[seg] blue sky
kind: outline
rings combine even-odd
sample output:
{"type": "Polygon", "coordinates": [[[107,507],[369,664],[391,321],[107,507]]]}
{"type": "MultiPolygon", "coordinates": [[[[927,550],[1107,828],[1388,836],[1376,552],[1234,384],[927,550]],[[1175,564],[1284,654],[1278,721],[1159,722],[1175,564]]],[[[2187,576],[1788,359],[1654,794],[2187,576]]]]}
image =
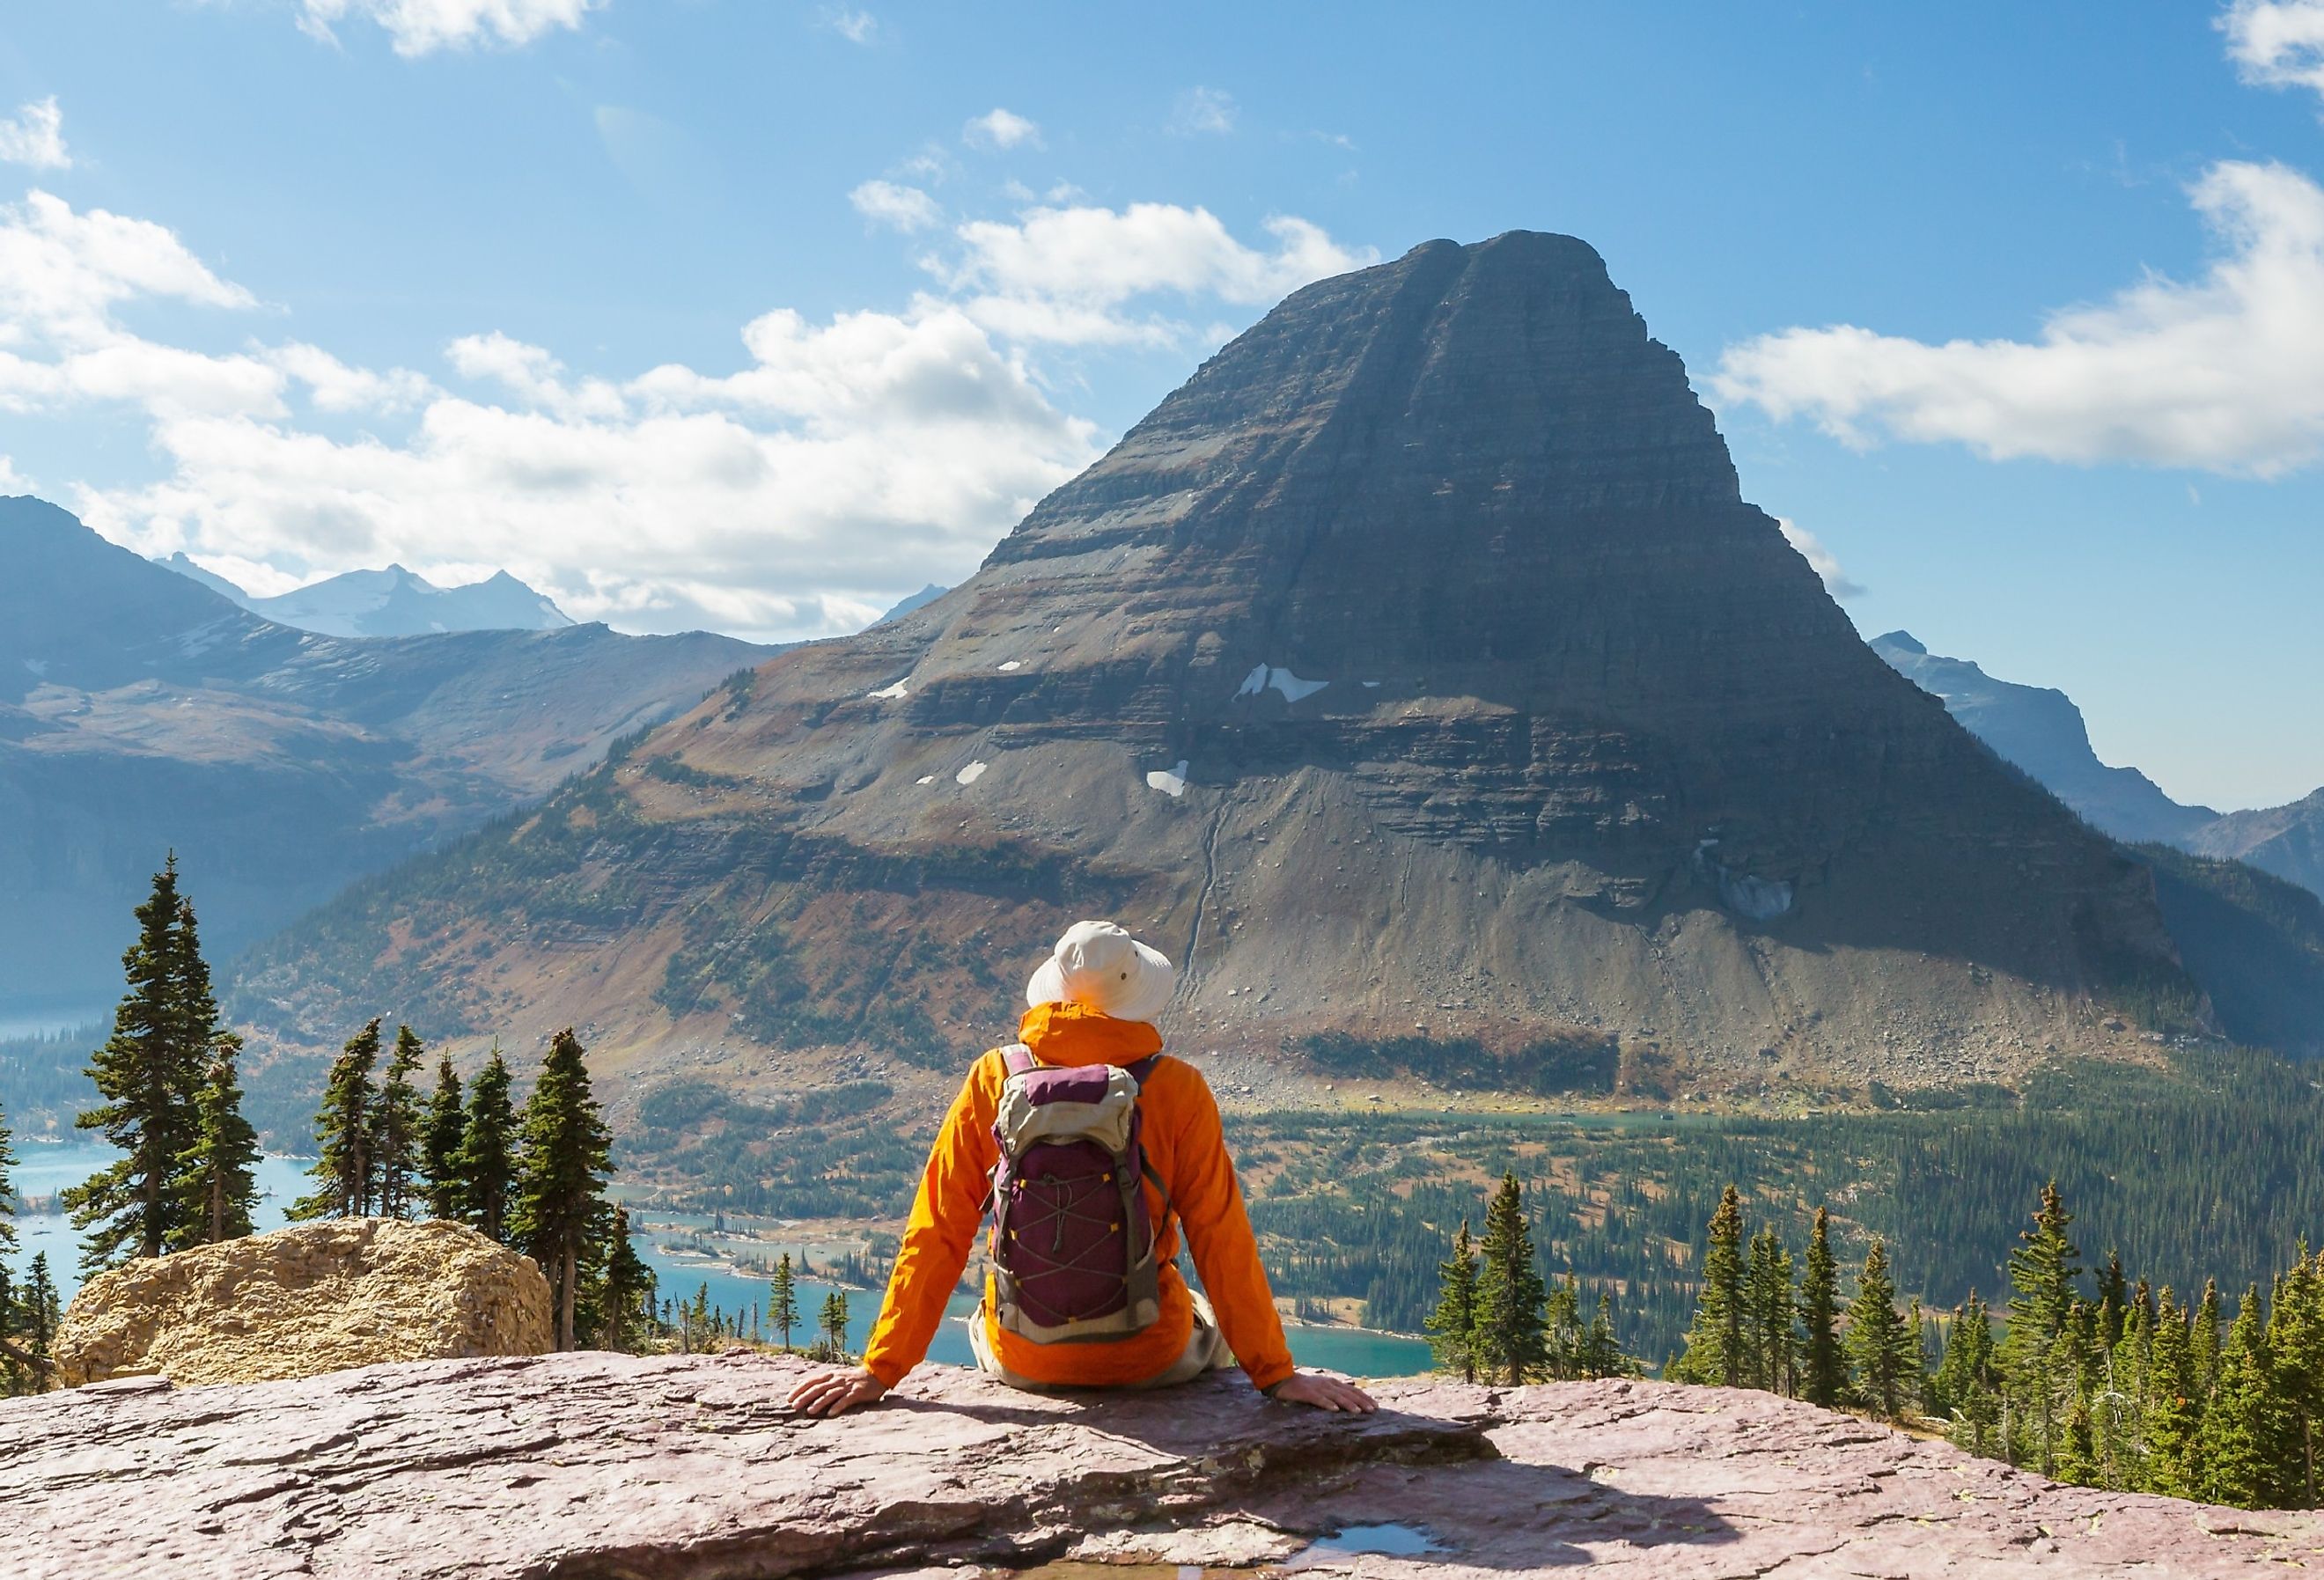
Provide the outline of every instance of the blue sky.
{"type": "Polygon", "coordinates": [[[640,631],[703,624],[773,638],[840,631],[926,580],[957,580],[1010,522],[1290,287],[1428,238],[1540,227],[1587,237],[1720,415],[1751,499],[1813,535],[1867,634],[1899,626],[2006,678],[2061,686],[2085,706],[2101,754],[2220,808],[2283,802],[2324,783],[2324,2],[1933,6],[1523,5],[1423,12],[1379,5],[933,6],[696,0],[13,0],[0,48],[0,471],[148,552],[180,548],[264,591],[392,558],[448,580],[507,565],[582,614],[640,631]]]}

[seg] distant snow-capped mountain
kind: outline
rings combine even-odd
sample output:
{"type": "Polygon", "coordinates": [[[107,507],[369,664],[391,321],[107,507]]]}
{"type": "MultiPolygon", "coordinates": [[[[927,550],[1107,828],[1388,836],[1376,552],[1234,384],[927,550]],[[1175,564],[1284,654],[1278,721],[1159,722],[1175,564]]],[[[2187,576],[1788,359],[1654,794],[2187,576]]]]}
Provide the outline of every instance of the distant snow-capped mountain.
{"type": "Polygon", "coordinates": [[[548,597],[503,570],[482,582],[444,588],[396,564],[383,570],[350,571],[275,596],[255,596],[179,552],[159,562],[276,623],[324,634],[349,637],[397,636],[481,630],[551,630],[575,624],[548,597]]]}

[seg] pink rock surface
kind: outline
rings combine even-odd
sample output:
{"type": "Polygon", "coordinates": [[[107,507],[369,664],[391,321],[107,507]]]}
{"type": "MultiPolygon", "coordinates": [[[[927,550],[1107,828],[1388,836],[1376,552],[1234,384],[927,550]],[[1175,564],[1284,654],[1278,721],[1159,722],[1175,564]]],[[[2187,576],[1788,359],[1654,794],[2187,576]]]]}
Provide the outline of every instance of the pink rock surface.
{"type": "Polygon", "coordinates": [[[2324,1520],[2313,1514],[2248,1515],[2164,1500],[2070,1489],[1840,1416],[1759,1394],[1618,1381],[1498,1391],[1416,1381],[1382,1385],[1379,1417],[1333,1418],[1262,1400],[1231,1374],[1164,1394],[1082,1400],[1025,1396],[953,1369],[927,1368],[882,1407],[830,1422],[795,1418],[780,1402],[802,1364],[758,1355],[639,1358],[586,1354],[383,1365],[287,1382],[178,1389],[147,1379],[0,1404],[0,1575],[39,1576],[527,1576],[719,1577],[1027,1570],[1057,1559],[1213,1566],[1269,1564],[1342,1527],[1394,1523],[1425,1534],[1434,1552],[1324,1558],[1325,1565],[1386,1580],[1544,1575],[1582,1566],[1620,1575],[2241,1575],[2324,1562],[2324,1520]]]}

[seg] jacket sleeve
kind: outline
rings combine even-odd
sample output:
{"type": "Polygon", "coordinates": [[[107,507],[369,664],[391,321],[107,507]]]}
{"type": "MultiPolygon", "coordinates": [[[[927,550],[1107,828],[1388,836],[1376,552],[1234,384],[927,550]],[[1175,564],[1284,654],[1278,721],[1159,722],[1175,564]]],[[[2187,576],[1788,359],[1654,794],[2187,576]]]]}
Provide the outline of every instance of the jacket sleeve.
{"type": "Polygon", "coordinates": [[[1171,1197],[1204,1287],[1211,1300],[1223,1336],[1255,1387],[1269,1388],[1292,1373],[1294,1365],[1224,1140],[1216,1102],[1199,1071],[1177,1060],[1185,1076],[1185,1095],[1178,1104],[1171,1197]]]}
{"type": "Polygon", "coordinates": [[[989,1055],[973,1067],[947,1114],[930,1155],[900,1244],[881,1310],[866,1345],[862,1366],[890,1389],[924,1359],[967,1262],[981,1218],[981,1210],[996,1150],[991,1132],[994,1098],[987,1081],[989,1055]]]}

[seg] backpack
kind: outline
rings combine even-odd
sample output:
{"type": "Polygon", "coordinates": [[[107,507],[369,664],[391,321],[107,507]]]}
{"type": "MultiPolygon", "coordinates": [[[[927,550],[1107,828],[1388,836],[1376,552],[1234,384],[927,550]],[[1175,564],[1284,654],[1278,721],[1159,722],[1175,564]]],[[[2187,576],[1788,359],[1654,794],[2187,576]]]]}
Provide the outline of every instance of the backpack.
{"type": "Polygon", "coordinates": [[[1156,1054],[1129,1066],[1050,1067],[1040,1064],[1025,1046],[1014,1044],[1001,1051],[1007,1071],[993,1124],[999,1156],[990,1181],[991,1252],[999,1327],[1036,1344],[1108,1341],[1143,1332],[1159,1319],[1157,1222],[1150,1221],[1142,1184],[1150,1178],[1164,1193],[1163,1223],[1169,1216],[1167,1187],[1145,1158],[1139,1094],[1162,1056],[1156,1054]]]}

